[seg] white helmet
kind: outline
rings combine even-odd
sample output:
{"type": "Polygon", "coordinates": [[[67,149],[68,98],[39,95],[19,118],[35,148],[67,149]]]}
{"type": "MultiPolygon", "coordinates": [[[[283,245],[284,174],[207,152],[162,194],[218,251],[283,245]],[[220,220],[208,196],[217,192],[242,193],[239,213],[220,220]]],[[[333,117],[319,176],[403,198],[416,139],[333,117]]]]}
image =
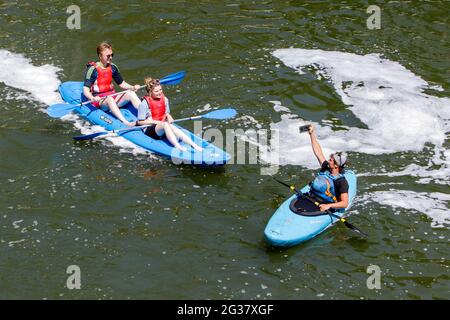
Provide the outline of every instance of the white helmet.
{"type": "Polygon", "coordinates": [[[346,152],[336,152],[338,153],[334,153],[333,156],[335,163],[340,167],[344,167],[346,165],[348,156],[346,152]]]}

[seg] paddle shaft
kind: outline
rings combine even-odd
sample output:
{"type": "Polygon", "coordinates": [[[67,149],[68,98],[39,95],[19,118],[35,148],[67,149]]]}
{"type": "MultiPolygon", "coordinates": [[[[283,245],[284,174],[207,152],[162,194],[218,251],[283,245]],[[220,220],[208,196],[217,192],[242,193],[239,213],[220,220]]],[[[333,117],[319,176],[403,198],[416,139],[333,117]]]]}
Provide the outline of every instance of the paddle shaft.
{"type": "MultiPolygon", "coordinates": [[[[365,237],[367,237],[367,234],[349,222],[343,217],[339,216],[331,211],[329,208],[328,210],[324,211],[331,217],[333,217],[344,224],[346,227],[352,230],[365,237]]],[[[313,203],[318,207],[320,208],[320,203],[316,201],[315,201],[309,197],[302,194],[299,194],[298,192],[296,193],[304,199],[308,199],[307,200],[313,203]]]]}
{"type": "Polygon", "coordinates": [[[291,191],[293,191],[299,196],[301,196],[301,194],[293,185],[291,186],[285,183],[284,182],[277,179],[272,176],[273,179],[279,183],[291,189],[291,191]]]}
{"type": "Polygon", "coordinates": [[[178,122],[182,121],[191,120],[201,119],[202,118],[201,114],[200,116],[196,116],[184,118],[174,120],[173,122],[178,122]]]}
{"type": "MultiPolygon", "coordinates": [[[[200,119],[208,115],[209,114],[203,114],[205,115],[200,115],[196,116],[188,117],[174,120],[173,123],[189,120],[195,120],[200,119]]],[[[150,126],[151,125],[143,125],[145,126],[134,127],[137,128],[142,128],[150,126]]],[[[121,129],[119,130],[113,130],[113,132],[123,131],[128,129],[121,129]]]]}
{"type": "MultiPolygon", "coordinates": [[[[129,90],[125,90],[120,92],[114,93],[100,98],[102,98],[103,99],[109,97],[111,97],[126,93],[127,92],[132,91],[131,89],[127,89],[129,90]]],[[[96,100],[91,100],[84,102],[79,104],[79,105],[83,105],[88,104],[94,102],[96,102],[96,100]]],[[[141,89],[141,88],[145,87],[145,85],[141,85],[137,90],[141,89]]]]}
{"type": "MultiPolygon", "coordinates": [[[[127,89],[129,90],[126,90],[116,93],[102,97],[103,98],[111,97],[119,95],[129,91],[133,91],[131,89],[127,89]]],[[[160,83],[163,84],[164,84],[164,82],[165,78],[169,77],[169,83],[170,81],[170,76],[172,76],[173,75],[169,75],[162,79],[161,79],[160,83]]],[[[81,103],[80,105],[88,104],[89,103],[95,102],[95,100],[92,100],[81,103]]],[[[138,89],[137,90],[141,89],[147,86],[145,85],[140,85],[138,89]]],[[[180,119],[180,121],[183,120],[185,119],[180,119]]],[[[183,76],[184,78],[184,75],[183,76]]]]}
{"type": "MultiPolygon", "coordinates": [[[[218,110],[210,112],[206,114],[179,119],[172,121],[175,122],[189,120],[193,120],[203,118],[220,119],[224,119],[228,117],[232,117],[236,114],[235,109],[226,109],[221,112],[223,110],[218,110]],[[230,110],[234,111],[230,113],[230,110]]],[[[115,133],[131,131],[144,128],[155,124],[148,124],[144,125],[135,127],[126,128],[115,130],[99,132],[91,134],[74,137],[74,139],[78,141],[81,140],[86,140],[95,138],[104,135],[111,133],[115,133]]]]}
{"type": "MultiPolygon", "coordinates": [[[[169,82],[169,83],[173,80],[169,78],[172,76],[174,76],[182,73],[180,71],[180,73],[172,75],[167,76],[161,79],[160,82],[161,84],[165,84],[165,82],[169,82]],[[169,79],[166,81],[164,80],[169,79]]],[[[116,93],[102,97],[102,99],[104,98],[116,96],[133,90],[129,89],[127,90],[126,90],[116,93]]],[[[92,100],[81,103],[80,105],[82,105],[90,103],[95,102],[95,100],[92,100]]],[[[135,90],[138,90],[143,88],[147,86],[145,85],[140,85],[138,89],[135,90]]],[[[184,76],[184,73],[181,78],[181,80],[184,76]]],[[[183,120],[185,119],[180,119],[180,121],[183,120]]]]}
{"type": "MultiPolygon", "coordinates": [[[[330,210],[326,210],[325,213],[335,218],[345,224],[345,226],[358,233],[364,236],[365,237],[367,237],[367,234],[359,229],[342,217],[339,216],[334,213],[330,210]]],[[[293,192],[294,190],[297,195],[298,196],[303,198],[313,203],[318,207],[320,206],[320,203],[309,198],[310,197],[305,196],[298,191],[294,186],[291,186],[279,180],[272,176],[273,179],[283,185],[290,188],[293,192]]]]}
{"type": "MultiPolygon", "coordinates": [[[[136,126],[128,128],[119,129],[115,130],[111,130],[110,132],[104,132],[107,133],[118,133],[126,131],[131,131],[139,129],[142,129],[156,124],[146,124],[148,125],[136,126]]],[[[183,120],[187,120],[190,118],[185,118],[187,119],[180,119],[180,121],[183,120]]],[[[175,120],[174,122],[176,122],[175,120]]]]}
{"type": "Polygon", "coordinates": [[[139,129],[142,129],[153,125],[155,124],[146,124],[148,125],[136,126],[128,128],[119,129],[117,130],[113,130],[109,132],[106,133],[118,133],[126,131],[131,131],[139,129]]]}

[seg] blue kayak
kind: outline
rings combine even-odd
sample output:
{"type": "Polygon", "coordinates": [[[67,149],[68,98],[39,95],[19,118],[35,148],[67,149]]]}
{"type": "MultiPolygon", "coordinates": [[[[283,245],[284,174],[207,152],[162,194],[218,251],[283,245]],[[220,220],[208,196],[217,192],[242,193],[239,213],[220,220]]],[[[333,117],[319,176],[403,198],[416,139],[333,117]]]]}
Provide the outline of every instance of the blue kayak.
{"type": "MultiPolygon", "coordinates": [[[[334,224],[338,219],[318,210],[317,206],[309,200],[297,197],[297,194],[284,201],[270,219],[264,231],[264,235],[267,242],[271,245],[278,247],[286,247],[293,246],[313,238],[334,224]]],[[[344,175],[349,185],[349,204],[347,208],[341,212],[337,211],[333,213],[341,218],[350,208],[356,195],[357,185],[357,181],[356,174],[350,170],[346,170],[344,175]]],[[[310,189],[309,184],[299,191],[303,194],[309,193],[310,189]]]]}
{"type": "MultiPolygon", "coordinates": [[[[170,159],[175,163],[180,164],[188,164],[214,166],[218,166],[226,164],[230,159],[230,155],[223,150],[200,138],[182,127],[176,126],[182,130],[198,145],[204,148],[203,152],[199,152],[183,142],[179,143],[188,149],[183,152],[177,149],[166,139],[156,140],[144,134],[142,130],[125,131],[117,134],[138,146],[146,150],[170,159]]],[[[108,111],[106,112],[89,104],[77,106],[74,111],[92,124],[99,125],[109,131],[113,130],[129,128],[108,111]]],[[[79,104],[82,99],[83,82],[65,82],[60,85],[59,90],[61,96],[64,101],[71,104],[79,104]]],[[[137,120],[137,111],[130,103],[121,109],[122,114],[128,121],[133,122],[137,120]]]]}

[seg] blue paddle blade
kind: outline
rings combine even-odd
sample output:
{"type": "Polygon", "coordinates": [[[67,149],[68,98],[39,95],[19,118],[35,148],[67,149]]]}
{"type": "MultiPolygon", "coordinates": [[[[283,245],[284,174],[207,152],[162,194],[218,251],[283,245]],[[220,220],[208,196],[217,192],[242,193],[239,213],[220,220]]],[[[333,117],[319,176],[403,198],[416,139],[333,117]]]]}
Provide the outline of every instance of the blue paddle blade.
{"type": "Polygon", "coordinates": [[[175,85],[179,83],[184,79],[185,75],[185,71],[180,71],[180,72],[169,75],[164,77],[165,78],[160,79],[160,83],[162,84],[166,84],[175,85]]]}
{"type": "Polygon", "coordinates": [[[92,139],[101,135],[104,135],[110,133],[106,131],[101,131],[103,132],[99,132],[91,134],[78,136],[73,137],[74,140],[79,141],[92,139]]]}
{"type": "Polygon", "coordinates": [[[62,104],[54,104],[47,108],[47,114],[52,117],[55,118],[59,118],[68,114],[74,110],[77,106],[78,105],[69,104],[66,103],[62,104]]]}
{"type": "Polygon", "coordinates": [[[232,118],[236,116],[237,114],[236,110],[231,108],[227,109],[222,109],[213,111],[204,115],[202,115],[202,118],[213,119],[221,120],[226,119],[232,118]]]}

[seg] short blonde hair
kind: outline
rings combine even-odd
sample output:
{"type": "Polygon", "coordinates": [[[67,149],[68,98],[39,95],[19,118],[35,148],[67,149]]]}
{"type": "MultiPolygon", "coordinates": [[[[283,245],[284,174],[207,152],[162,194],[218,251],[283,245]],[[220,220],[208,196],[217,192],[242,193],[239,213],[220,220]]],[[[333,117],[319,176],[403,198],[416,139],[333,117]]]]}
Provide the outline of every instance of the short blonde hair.
{"type": "Polygon", "coordinates": [[[112,45],[107,42],[104,42],[100,43],[97,47],[97,54],[100,55],[104,50],[108,49],[113,50],[113,49],[112,45]]]}

